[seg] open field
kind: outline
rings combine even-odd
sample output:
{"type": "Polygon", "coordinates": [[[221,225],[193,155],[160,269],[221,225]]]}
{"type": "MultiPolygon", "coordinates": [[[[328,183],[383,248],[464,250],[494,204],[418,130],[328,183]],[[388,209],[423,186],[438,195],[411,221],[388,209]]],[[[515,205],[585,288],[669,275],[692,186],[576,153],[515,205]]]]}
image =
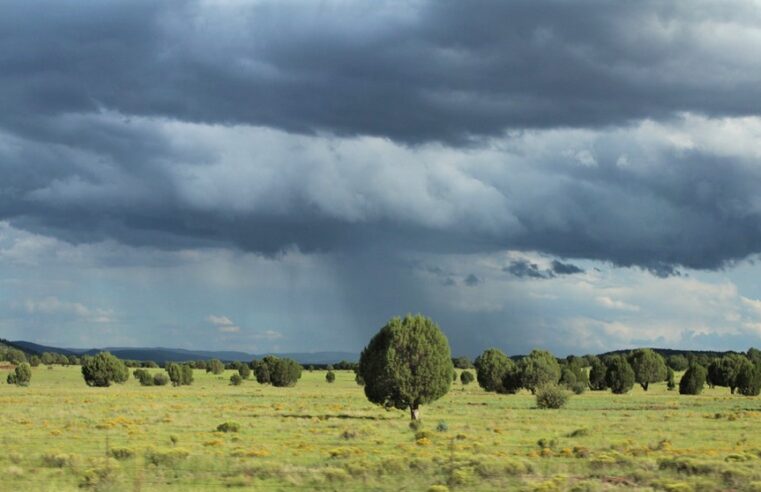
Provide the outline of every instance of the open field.
{"type": "Polygon", "coordinates": [[[306,372],[295,388],[274,388],[247,381],[241,386],[229,386],[230,371],[220,377],[196,371],[192,387],[142,387],[134,380],[107,388],[87,388],[77,367],[40,368],[35,368],[29,388],[0,384],[0,429],[2,490],[80,490],[87,487],[103,490],[210,490],[240,487],[255,490],[323,489],[328,490],[426,490],[436,485],[454,490],[609,490],[627,488],[666,490],[761,490],[761,399],[730,395],[726,388],[707,389],[702,396],[681,396],[658,383],[646,393],[639,388],[619,397],[608,392],[589,392],[572,398],[564,410],[537,410],[531,394],[499,395],[483,392],[475,382],[464,388],[458,381],[443,399],[423,408],[423,427],[417,432],[410,429],[408,412],[386,411],[367,402],[352,373],[338,370],[335,384],[325,383],[325,371],[306,372]],[[229,420],[240,424],[239,432],[217,433],[216,426],[229,420]]]}

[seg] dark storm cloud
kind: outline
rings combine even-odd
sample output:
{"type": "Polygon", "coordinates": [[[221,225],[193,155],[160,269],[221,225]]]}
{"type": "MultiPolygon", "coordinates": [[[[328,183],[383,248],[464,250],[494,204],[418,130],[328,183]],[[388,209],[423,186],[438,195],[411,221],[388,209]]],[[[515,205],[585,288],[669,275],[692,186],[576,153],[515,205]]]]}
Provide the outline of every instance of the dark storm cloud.
{"type": "Polygon", "coordinates": [[[567,275],[579,273],[584,273],[583,269],[573,264],[568,263],[564,263],[557,260],[553,260],[551,266],[552,272],[558,275],[567,275]]]}
{"type": "MultiPolygon", "coordinates": [[[[679,124],[682,111],[714,117],[761,114],[761,62],[758,57],[759,14],[746,3],[702,4],[563,2],[424,2],[403,8],[306,2],[302,4],[262,3],[211,7],[138,1],[89,4],[19,3],[4,6],[0,30],[0,220],[78,243],[112,238],[127,244],[180,248],[220,244],[273,255],[293,245],[304,251],[463,253],[510,249],[535,250],[563,258],[588,258],[644,268],[663,276],[674,275],[678,266],[714,269],[761,251],[761,223],[756,199],[761,173],[745,158],[699,149],[648,148],[648,143],[611,134],[617,125],[634,130],[640,119],[679,124]],[[417,155],[443,141],[441,161],[469,161],[473,152],[492,144],[474,137],[498,136],[509,129],[563,129],[595,128],[595,165],[569,166],[563,152],[536,157],[535,148],[519,146],[527,131],[511,132],[498,159],[482,169],[475,163],[460,174],[426,175],[419,189],[401,189],[411,172],[421,170],[417,155]],[[210,128],[232,128],[239,123],[277,130],[281,143],[266,141],[244,153],[237,168],[209,175],[239,143],[199,142],[193,134],[160,126],[180,122],[208,124],[210,128]],[[395,146],[388,160],[373,161],[366,169],[389,169],[377,181],[349,172],[369,157],[332,147],[336,136],[387,136],[395,146]],[[340,168],[321,190],[307,174],[311,169],[328,170],[340,168]],[[327,144],[315,150],[299,136],[303,133],[327,144]],[[228,176],[252,189],[229,190],[228,176]],[[631,168],[616,165],[622,153],[630,153],[631,168]],[[266,177],[266,190],[254,187],[266,177]]],[[[509,273],[531,277],[573,273],[573,265],[559,264],[546,272],[527,264],[509,273]]],[[[437,158],[424,164],[436,169],[437,158]]]]}
{"type": "Polygon", "coordinates": [[[189,2],[168,4],[138,1],[97,3],[19,2],[4,6],[0,27],[0,90],[4,125],[14,131],[37,133],[37,118],[64,112],[90,112],[102,107],[126,114],[151,115],[205,123],[243,123],[280,128],[292,132],[327,132],[346,135],[379,135],[406,142],[440,141],[457,142],[512,129],[622,124],[642,118],[667,118],[682,110],[716,116],[758,114],[761,107],[761,61],[754,55],[761,48],[751,30],[758,27],[759,11],[747,2],[670,4],[661,2],[546,2],[436,1],[407,4],[354,4],[261,2],[208,6],[189,2]],[[733,31],[729,38],[715,33],[733,31]]]}
{"type": "Polygon", "coordinates": [[[539,268],[537,264],[529,262],[525,260],[515,260],[502,270],[518,278],[533,278],[544,279],[551,278],[554,274],[550,271],[544,271],[539,268]]]}
{"type": "Polygon", "coordinates": [[[469,287],[474,287],[482,283],[482,280],[474,274],[472,273],[468,275],[467,275],[464,280],[465,285],[469,287]]]}

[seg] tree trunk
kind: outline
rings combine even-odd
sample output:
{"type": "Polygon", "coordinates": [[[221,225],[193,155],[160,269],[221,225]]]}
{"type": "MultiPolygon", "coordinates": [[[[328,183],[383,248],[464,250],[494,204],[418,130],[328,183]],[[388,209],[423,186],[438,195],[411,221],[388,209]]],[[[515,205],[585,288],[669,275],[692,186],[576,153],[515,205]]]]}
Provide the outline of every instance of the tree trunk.
{"type": "Polygon", "coordinates": [[[418,406],[410,406],[410,410],[411,420],[419,420],[420,416],[420,411],[418,406]]]}
{"type": "Polygon", "coordinates": [[[732,394],[736,393],[735,392],[735,389],[737,389],[733,386],[730,387],[731,393],[732,394]]]}
{"type": "Polygon", "coordinates": [[[646,383],[642,383],[641,385],[644,391],[647,391],[648,389],[649,383],[645,382],[646,383]]]}

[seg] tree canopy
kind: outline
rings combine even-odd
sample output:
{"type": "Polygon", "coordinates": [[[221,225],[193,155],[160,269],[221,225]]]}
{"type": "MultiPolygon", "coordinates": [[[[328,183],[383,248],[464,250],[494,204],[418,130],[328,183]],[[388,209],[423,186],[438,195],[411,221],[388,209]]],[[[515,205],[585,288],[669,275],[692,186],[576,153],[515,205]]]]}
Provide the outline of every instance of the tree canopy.
{"type": "Polygon", "coordinates": [[[419,407],[436,400],[447,393],[451,385],[454,371],[449,344],[446,337],[436,324],[430,319],[421,315],[408,315],[403,318],[393,318],[372,338],[361,354],[358,372],[365,382],[364,391],[369,401],[380,405],[402,409],[409,409],[411,417],[414,421],[419,418],[419,407]]]}

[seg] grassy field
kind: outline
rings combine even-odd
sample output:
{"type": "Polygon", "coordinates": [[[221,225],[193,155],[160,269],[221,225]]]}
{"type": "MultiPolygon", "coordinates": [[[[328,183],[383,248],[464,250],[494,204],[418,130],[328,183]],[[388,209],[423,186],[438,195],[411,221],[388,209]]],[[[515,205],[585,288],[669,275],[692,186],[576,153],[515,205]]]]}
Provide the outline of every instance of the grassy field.
{"type": "Polygon", "coordinates": [[[87,388],[77,367],[40,367],[34,369],[32,384],[28,389],[0,384],[0,457],[1,489],[55,491],[88,488],[113,491],[246,489],[251,490],[613,490],[617,489],[692,490],[761,490],[761,399],[730,395],[726,388],[707,389],[703,396],[680,396],[659,383],[645,393],[638,387],[628,395],[592,392],[573,397],[563,410],[537,410],[530,394],[502,396],[484,392],[474,383],[464,388],[458,381],[447,396],[423,409],[422,429],[412,430],[407,412],[384,410],[367,402],[351,372],[337,371],[336,383],[326,384],[323,371],[305,372],[295,388],[274,388],[247,381],[241,386],[229,386],[229,372],[220,377],[196,371],[192,387],[142,387],[134,380],[107,388],[87,388]],[[216,432],[217,425],[230,421],[240,424],[239,432],[216,432]]]}

